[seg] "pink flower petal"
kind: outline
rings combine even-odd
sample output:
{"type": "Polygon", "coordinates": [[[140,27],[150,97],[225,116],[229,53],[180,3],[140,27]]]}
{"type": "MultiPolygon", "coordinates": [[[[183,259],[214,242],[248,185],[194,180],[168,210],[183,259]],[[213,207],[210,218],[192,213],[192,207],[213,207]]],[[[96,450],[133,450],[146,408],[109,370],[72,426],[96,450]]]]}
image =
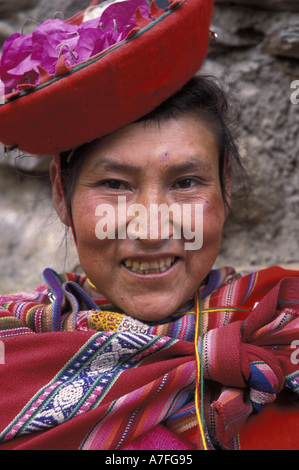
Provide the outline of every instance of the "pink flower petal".
{"type": "Polygon", "coordinates": [[[127,33],[136,26],[135,19],[135,12],[139,6],[141,11],[144,17],[149,17],[149,12],[146,0],[132,0],[128,1],[117,2],[112,4],[102,13],[100,21],[103,23],[103,32],[110,31],[117,29],[118,32],[123,32],[124,29],[126,29],[127,33]]]}
{"type": "Polygon", "coordinates": [[[37,66],[36,62],[51,74],[55,73],[55,66],[61,54],[65,55],[67,62],[71,65],[76,62],[76,58],[73,58],[72,51],[75,47],[79,39],[78,30],[78,26],[74,25],[69,25],[58,19],[53,20],[47,20],[34,31],[32,35],[33,49],[32,58],[35,62],[35,67],[37,66]]]}
{"type": "Polygon", "coordinates": [[[24,74],[30,71],[31,67],[28,68],[28,63],[22,66],[23,61],[30,57],[32,50],[32,40],[31,35],[20,35],[19,33],[15,33],[4,43],[0,66],[0,75],[1,79],[5,84],[7,91],[14,90],[17,84],[23,78],[24,74]],[[17,68],[16,72],[12,71],[17,68]]]}
{"type": "Polygon", "coordinates": [[[136,28],[135,13],[138,7],[145,18],[149,18],[149,11],[146,0],[128,0],[111,4],[102,14],[100,18],[89,20],[78,26],[66,23],[58,19],[49,19],[37,27],[32,34],[23,34],[15,33],[4,43],[0,66],[0,76],[7,93],[15,91],[18,84],[35,84],[39,82],[40,72],[40,67],[51,76],[55,74],[57,63],[63,55],[66,67],[70,67],[86,60],[110,46],[119,42],[126,38],[129,32],[136,28]]]}

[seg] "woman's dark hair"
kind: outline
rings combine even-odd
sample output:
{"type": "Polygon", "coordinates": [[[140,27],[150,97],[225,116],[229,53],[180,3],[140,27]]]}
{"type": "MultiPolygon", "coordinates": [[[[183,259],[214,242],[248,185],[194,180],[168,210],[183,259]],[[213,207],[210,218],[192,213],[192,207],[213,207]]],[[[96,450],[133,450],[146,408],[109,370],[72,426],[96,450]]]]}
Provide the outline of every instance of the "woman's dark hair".
{"type": "MultiPolygon", "coordinates": [[[[248,178],[242,163],[233,133],[233,128],[236,118],[236,108],[231,106],[227,94],[214,77],[199,75],[193,78],[177,92],[148,114],[140,118],[137,122],[153,121],[157,123],[184,115],[195,115],[202,121],[217,138],[219,147],[219,175],[224,202],[228,205],[228,194],[232,193],[232,198],[246,193],[249,186],[248,178]],[[232,188],[228,188],[227,183],[232,180],[232,188]]],[[[61,154],[61,177],[69,212],[71,215],[71,200],[74,188],[84,160],[84,156],[90,144],[86,144],[73,151],[61,154]],[[71,154],[71,160],[67,160],[71,154]]]]}

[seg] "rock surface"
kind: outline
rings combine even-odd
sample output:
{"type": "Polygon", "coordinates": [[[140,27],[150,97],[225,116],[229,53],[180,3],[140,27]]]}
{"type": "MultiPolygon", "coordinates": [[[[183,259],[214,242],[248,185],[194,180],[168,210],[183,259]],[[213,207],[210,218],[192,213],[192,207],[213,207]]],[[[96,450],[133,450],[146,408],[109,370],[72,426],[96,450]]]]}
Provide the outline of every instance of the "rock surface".
{"type": "Polygon", "coordinates": [[[250,265],[265,265],[295,263],[299,261],[298,244],[299,222],[299,141],[298,137],[299,123],[299,105],[292,103],[291,96],[294,91],[291,87],[292,83],[299,78],[299,53],[298,34],[299,14],[293,12],[298,6],[297,2],[258,2],[259,8],[253,8],[255,2],[235,1],[233,5],[218,1],[215,9],[212,28],[218,35],[218,40],[211,48],[211,52],[203,70],[215,75],[228,84],[240,103],[241,113],[239,124],[239,146],[246,166],[251,177],[253,191],[245,206],[244,201],[234,201],[233,207],[240,223],[227,223],[221,252],[217,264],[250,265]]]}
{"type": "MultiPolygon", "coordinates": [[[[214,75],[227,84],[240,103],[241,113],[238,123],[241,154],[251,176],[253,192],[246,201],[233,201],[233,209],[238,221],[229,221],[225,229],[223,243],[217,265],[251,266],[293,263],[299,262],[298,242],[299,226],[299,91],[294,99],[296,90],[291,84],[299,80],[299,4],[297,0],[236,0],[229,2],[217,0],[215,4],[212,28],[218,35],[217,43],[211,46],[203,71],[214,75]]],[[[78,261],[70,236],[66,237],[68,248],[65,255],[65,232],[51,205],[51,192],[47,173],[50,157],[25,157],[17,152],[7,156],[1,146],[0,151],[0,194],[1,198],[0,215],[1,226],[0,239],[0,253],[1,265],[0,292],[16,291],[22,288],[31,288],[42,281],[41,272],[48,265],[58,271],[78,269],[78,261]]],[[[64,18],[70,17],[77,11],[88,6],[91,0],[0,0],[0,46],[11,33],[22,30],[23,23],[29,18],[37,22],[53,17],[59,11],[64,12],[64,18]]],[[[25,26],[29,30],[35,26],[29,23],[25,26]]]]}
{"type": "Polygon", "coordinates": [[[289,11],[295,11],[295,12],[299,11],[299,6],[297,0],[232,0],[229,2],[226,0],[215,0],[215,4],[226,4],[228,3],[234,5],[244,5],[252,7],[257,7],[260,9],[270,10],[289,11]]]}

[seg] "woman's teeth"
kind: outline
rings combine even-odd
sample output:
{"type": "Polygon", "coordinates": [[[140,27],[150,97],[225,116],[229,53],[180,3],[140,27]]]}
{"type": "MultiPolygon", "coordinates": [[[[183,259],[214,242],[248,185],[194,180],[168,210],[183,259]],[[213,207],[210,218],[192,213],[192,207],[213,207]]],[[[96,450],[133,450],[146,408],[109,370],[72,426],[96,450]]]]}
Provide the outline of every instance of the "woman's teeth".
{"type": "Polygon", "coordinates": [[[149,262],[144,262],[146,261],[141,262],[133,260],[128,259],[124,261],[124,265],[128,268],[134,272],[141,274],[160,273],[166,271],[175,261],[175,257],[168,257],[163,259],[149,262]]]}

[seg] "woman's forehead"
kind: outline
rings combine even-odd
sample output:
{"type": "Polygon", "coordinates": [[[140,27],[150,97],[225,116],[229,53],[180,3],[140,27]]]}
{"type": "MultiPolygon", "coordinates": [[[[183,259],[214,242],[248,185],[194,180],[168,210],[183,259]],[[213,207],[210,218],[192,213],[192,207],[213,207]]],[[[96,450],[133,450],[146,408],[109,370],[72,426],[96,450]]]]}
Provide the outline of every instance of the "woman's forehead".
{"type": "Polygon", "coordinates": [[[200,166],[207,170],[213,165],[213,160],[218,160],[218,144],[216,138],[203,122],[198,118],[188,116],[175,119],[171,119],[160,122],[149,121],[134,123],[112,134],[92,143],[86,155],[88,168],[111,168],[117,166],[124,169],[139,171],[148,163],[154,164],[179,165],[183,170],[186,165],[190,167],[200,166]]]}

